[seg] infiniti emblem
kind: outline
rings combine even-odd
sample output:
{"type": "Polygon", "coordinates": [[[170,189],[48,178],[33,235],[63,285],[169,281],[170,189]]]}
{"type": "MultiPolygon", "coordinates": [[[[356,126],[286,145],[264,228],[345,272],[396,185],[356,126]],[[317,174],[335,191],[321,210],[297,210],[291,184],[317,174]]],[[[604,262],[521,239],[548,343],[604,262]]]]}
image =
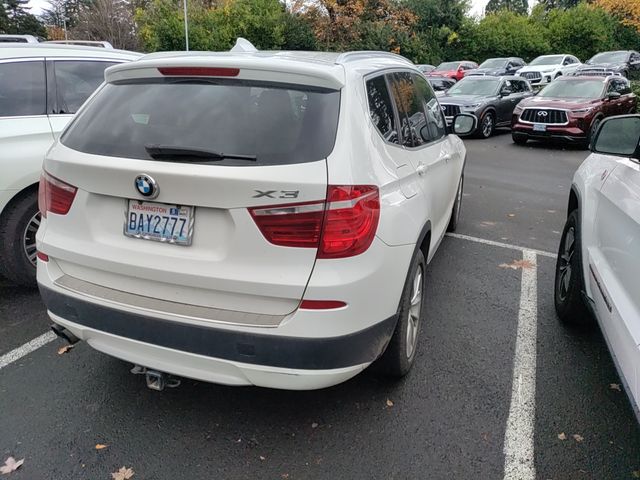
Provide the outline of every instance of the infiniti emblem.
{"type": "Polygon", "coordinates": [[[538,116],[545,117],[549,114],[548,113],[547,111],[539,111],[537,114],[538,116]]]}
{"type": "Polygon", "coordinates": [[[143,196],[147,198],[152,199],[157,197],[159,193],[159,188],[156,182],[153,178],[148,175],[144,174],[139,174],[135,179],[135,186],[138,192],[143,196]]]}
{"type": "Polygon", "coordinates": [[[446,109],[446,107],[445,106],[441,106],[441,110],[445,111],[446,109]]]}

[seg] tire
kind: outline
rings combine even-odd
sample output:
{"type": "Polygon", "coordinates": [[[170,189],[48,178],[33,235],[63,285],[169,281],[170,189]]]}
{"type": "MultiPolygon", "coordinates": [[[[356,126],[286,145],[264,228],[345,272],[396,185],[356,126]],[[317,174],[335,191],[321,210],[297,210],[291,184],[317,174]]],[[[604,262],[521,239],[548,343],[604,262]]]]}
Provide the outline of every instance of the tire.
{"type": "Polygon", "coordinates": [[[495,115],[492,111],[488,111],[483,114],[479,123],[477,132],[476,136],[480,138],[486,139],[492,136],[494,132],[495,128],[495,115]]]}
{"type": "Polygon", "coordinates": [[[590,127],[586,147],[589,148],[593,139],[594,138],[598,128],[602,121],[602,117],[597,117],[599,118],[594,119],[590,127]]]}
{"type": "Polygon", "coordinates": [[[515,144],[520,145],[524,145],[526,144],[528,140],[528,136],[525,134],[518,133],[514,132],[512,132],[512,139],[515,144]]]}
{"type": "Polygon", "coordinates": [[[464,175],[462,175],[460,179],[458,188],[456,192],[456,195],[449,223],[447,228],[447,232],[455,232],[458,224],[462,205],[463,192],[464,184],[464,175]]]}
{"type": "Polygon", "coordinates": [[[31,287],[36,287],[36,264],[35,236],[40,220],[37,201],[37,190],[27,193],[16,199],[8,206],[0,219],[0,275],[16,285],[31,287]]]}
{"type": "Polygon", "coordinates": [[[574,210],[569,215],[563,230],[560,243],[556,265],[554,288],[554,302],[557,315],[563,323],[573,325],[585,325],[591,323],[591,317],[583,301],[582,294],[584,287],[584,280],[581,253],[581,238],[579,228],[578,210],[574,210]]]}
{"type": "Polygon", "coordinates": [[[554,80],[561,76],[563,75],[561,74],[563,73],[559,72],[554,76],[554,80]]]}
{"type": "Polygon", "coordinates": [[[412,261],[402,294],[397,325],[385,351],[376,363],[376,369],[387,376],[398,378],[405,376],[411,368],[416,356],[418,337],[424,314],[425,297],[424,292],[425,288],[425,270],[426,264],[423,252],[419,250],[412,261]]]}

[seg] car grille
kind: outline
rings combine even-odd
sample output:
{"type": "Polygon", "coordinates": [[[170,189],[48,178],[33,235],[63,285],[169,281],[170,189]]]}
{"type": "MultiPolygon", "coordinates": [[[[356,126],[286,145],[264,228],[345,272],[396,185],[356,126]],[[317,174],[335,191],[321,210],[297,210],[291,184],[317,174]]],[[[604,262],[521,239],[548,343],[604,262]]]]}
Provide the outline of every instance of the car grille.
{"type": "Polygon", "coordinates": [[[615,72],[609,69],[594,67],[592,68],[587,68],[581,69],[577,71],[572,75],[577,76],[604,76],[602,77],[611,76],[619,76],[620,74],[615,72]]]}
{"type": "Polygon", "coordinates": [[[529,80],[534,80],[543,78],[540,72],[524,72],[519,75],[529,80]]]}
{"type": "Polygon", "coordinates": [[[566,112],[562,110],[546,109],[525,109],[521,115],[519,120],[532,123],[555,124],[566,124],[568,121],[566,112]]]}
{"type": "Polygon", "coordinates": [[[460,113],[460,107],[457,105],[453,105],[441,104],[441,108],[443,112],[446,117],[452,117],[460,113]]]}

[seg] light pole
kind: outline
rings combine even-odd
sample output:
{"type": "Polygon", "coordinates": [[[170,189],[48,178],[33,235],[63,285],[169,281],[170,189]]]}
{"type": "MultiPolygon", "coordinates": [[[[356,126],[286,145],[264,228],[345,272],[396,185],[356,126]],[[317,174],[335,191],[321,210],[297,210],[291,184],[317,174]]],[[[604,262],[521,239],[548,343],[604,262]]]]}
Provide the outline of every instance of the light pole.
{"type": "Polygon", "coordinates": [[[184,0],[184,17],[185,37],[186,51],[189,51],[189,43],[188,28],[187,7],[187,0],[184,0]]]}

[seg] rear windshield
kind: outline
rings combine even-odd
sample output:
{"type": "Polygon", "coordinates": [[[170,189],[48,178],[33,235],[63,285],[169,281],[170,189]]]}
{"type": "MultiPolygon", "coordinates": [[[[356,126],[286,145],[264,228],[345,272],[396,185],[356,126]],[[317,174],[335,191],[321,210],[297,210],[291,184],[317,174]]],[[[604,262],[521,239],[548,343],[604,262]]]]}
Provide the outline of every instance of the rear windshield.
{"type": "MultiPolygon", "coordinates": [[[[255,161],[228,158],[214,162],[223,165],[275,165],[311,162],[326,158],[333,149],[338,124],[340,92],[296,85],[270,84],[252,81],[207,79],[180,79],[172,78],[107,84],[76,118],[61,139],[61,143],[72,149],[91,154],[140,159],[152,159],[146,147],[153,146],[210,151],[225,155],[255,157],[255,161]]],[[[169,156],[165,161],[173,161],[169,156]]]]}

